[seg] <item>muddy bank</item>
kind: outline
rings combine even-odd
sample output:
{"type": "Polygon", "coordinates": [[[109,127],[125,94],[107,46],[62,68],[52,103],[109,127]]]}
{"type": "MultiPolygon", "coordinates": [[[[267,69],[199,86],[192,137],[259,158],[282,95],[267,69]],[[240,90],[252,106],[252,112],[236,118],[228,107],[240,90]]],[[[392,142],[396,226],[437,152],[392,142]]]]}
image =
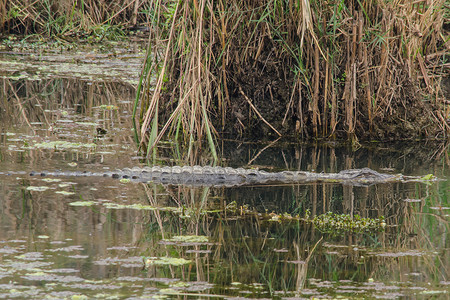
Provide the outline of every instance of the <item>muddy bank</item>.
{"type": "MultiPolygon", "coordinates": [[[[383,111],[379,110],[369,119],[367,103],[358,99],[354,101],[352,128],[353,132],[349,132],[349,126],[346,120],[347,109],[345,101],[336,101],[336,111],[334,128],[329,128],[332,122],[331,101],[325,102],[324,96],[319,97],[319,103],[322,108],[321,119],[315,131],[314,109],[308,88],[304,86],[297,91],[295,76],[286,66],[289,62],[273,59],[269,49],[256,60],[251,60],[245,65],[229,71],[228,90],[231,99],[226,111],[226,119],[223,125],[219,117],[211,119],[223,138],[242,139],[252,141],[274,139],[281,135],[292,140],[336,139],[341,140],[356,139],[360,141],[378,140],[382,141],[444,139],[449,129],[447,116],[445,112],[449,91],[448,77],[443,74],[436,79],[437,83],[442,80],[438,99],[431,100],[432,95],[427,95],[419,81],[410,79],[401,67],[396,65],[398,76],[396,90],[389,95],[390,99],[383,111]]],[[[347,89],[345,82],[336,84],[335,96],[343,97],[347,89]]],[[[361,85],[357,90],[358,95],[364,96],[364,90],[361,85]]],[[[318,88],[323,89],[322,81],[318,88]]]]}

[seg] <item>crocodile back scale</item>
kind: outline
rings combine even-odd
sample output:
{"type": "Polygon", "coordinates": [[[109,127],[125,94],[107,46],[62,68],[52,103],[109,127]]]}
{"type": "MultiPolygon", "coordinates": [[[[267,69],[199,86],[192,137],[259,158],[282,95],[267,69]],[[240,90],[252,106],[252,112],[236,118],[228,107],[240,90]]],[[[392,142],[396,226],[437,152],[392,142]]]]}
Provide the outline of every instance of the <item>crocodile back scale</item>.
{"type": "Polygon", "coordinates": [[[156,166],[139,168],[141,167],[125,168],[120,170],[100,172],[74,171],[45,171],[37,172],[33,171],[29,173],[25,172],[0,172],[0,175],[21,175],[40,176],[63,177],[107,177],[121,179],[128,179],[134,182],[150,183],[149,182],[171,185],[204,186],[232,186],[266,184],[270,183],[279,184],[304,183],[321,181],[324,182],[334,182],[355,185],[368,185],[389,182],[411,180],[416,178],[410,176],[383,174],[368,168],[344,170],[338,173],[320,173],[301,171],[293,171],[267,172],[262,170],[224,167],[196,166],[183,166],[163,167],[156,166]]]}

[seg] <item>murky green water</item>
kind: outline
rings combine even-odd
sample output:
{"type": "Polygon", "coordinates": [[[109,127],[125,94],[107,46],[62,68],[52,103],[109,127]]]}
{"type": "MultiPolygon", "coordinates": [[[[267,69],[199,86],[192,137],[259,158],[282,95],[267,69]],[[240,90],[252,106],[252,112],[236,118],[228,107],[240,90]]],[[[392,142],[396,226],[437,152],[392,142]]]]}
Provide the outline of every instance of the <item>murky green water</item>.
{"type": "MultiPolygon", "coordinates": [[[[311,298],[449,298],[449,208],[450,182],[445,180],[432,183],[392,183],[363,187],[334,184],[310,184],[221,188],[170,186],[128,183],[106,178],[42,178],[25,175],[32,170],[109,170],[142,164],[132,137],[131,114],[140,57],[137,49],[120,52],[113,61],[84,54],[71,65],[70,58],[51,54],[39,60],[0,54],[1,77],[0,86],[0,171],[25,171],[24,175],[0,176],[0,298],[113,299],[166,298],[277,298],[288,299],[311,298]],[[311,224],[287,219],[291,216],[315,216],[329,211],[372,218],[385,217],[387,225],[383,232],[325,234],[311,224]],[[67,70],[79,65],[74,73],[53,70],[67,70]]],[[[449,150],[446,145],[432,144],[400,145],[376,145],[354,149],[324,145],[315,147],[291,144],[246,144],[234,142],[218,142],[226,160],[222,164],[237,167],[258,167],[268,170],[281,169],[334,172],[344,169],[368,167],[384,172],[411,175],[433,174],[442,179],[449,178],[449,150]]],[[[169,158],[172,152],[168,146],[160,149],[162,155],[169,158]]],[[[176,159],[161,160],[161,164],[176,164],[176,159]]]]}

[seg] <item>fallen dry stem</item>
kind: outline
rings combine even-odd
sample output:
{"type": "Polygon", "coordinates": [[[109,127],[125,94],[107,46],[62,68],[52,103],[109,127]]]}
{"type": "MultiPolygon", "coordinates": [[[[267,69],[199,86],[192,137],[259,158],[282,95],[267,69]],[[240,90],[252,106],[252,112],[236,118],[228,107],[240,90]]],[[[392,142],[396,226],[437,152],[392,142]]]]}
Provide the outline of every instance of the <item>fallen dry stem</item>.
{"type": "Polygon", "coordinates": [[[239,85],[239,90],[240,92],[244,97],[250,106],[262,121],[267,125],[281,137],[282,135],[268,122],[267,122],[257,109],[252,103],[251,101],[246,95],[243,91],[241,87],[239,85]]]}

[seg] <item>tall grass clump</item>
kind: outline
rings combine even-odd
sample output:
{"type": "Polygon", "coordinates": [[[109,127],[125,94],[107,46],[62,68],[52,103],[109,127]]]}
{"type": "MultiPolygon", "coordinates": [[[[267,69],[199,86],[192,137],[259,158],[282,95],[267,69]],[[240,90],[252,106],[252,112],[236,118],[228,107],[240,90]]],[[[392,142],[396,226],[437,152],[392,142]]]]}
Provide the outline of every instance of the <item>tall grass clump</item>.
{"type": "Polygon", "coordinates": [[[139,97],[142,110],[140,121],[141,142],[151,149],[166,133],[186,145],[189,153],[196,141],[207,140],[210,149],[214,151],[213,137],[219,132],[221,137],[268,138],[282,136],[295,136],[302,139],[333,138],[355,141],[363,139],[408,139],[444,137],[449,128],[443,97],[439,85],[445,66],[445,55],[450,47],[443,28],[444,0],[404,1],[376,0],[372,1],[336,0],[328,1],[292,0],[240,1],[208,0],[186,1],[156,1],[151,3],[148,10],[151,32],[147,61],[148,65],[143,77],[143,90],[139,97]]]}

